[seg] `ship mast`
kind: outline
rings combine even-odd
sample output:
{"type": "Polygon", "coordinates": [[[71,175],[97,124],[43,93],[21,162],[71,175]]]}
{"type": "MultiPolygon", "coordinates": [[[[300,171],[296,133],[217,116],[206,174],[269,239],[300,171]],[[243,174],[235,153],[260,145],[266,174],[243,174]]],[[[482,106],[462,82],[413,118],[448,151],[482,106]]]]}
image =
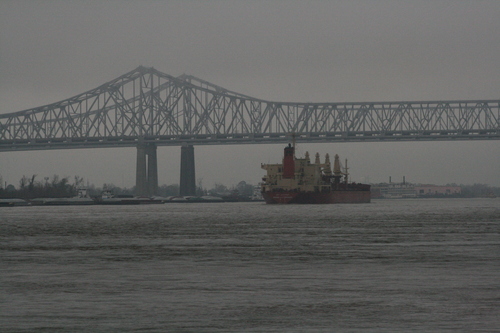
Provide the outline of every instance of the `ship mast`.
{"type": "Polygon", "coordinates": [[[348,177],[349,175],[348,171],[349,167],[348,169],[347,159],[345,159],[345,169],[344,167],[345,173],[345,182],[347,185],[348,181],[348,177]]]}

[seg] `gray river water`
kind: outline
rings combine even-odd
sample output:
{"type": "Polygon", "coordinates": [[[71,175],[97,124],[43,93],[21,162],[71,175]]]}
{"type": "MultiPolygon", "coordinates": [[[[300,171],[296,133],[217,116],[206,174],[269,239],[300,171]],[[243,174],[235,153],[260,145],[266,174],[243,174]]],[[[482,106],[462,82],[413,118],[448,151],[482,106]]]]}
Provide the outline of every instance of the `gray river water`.
{"type": "Polygon", "coordinates": [[[13,207],[0,209],[0,332],[494,332],[500,329],[500,199],[407,199],[402,200],[375,200],[370,204],[348,205],[299,205],[277,206],[260,203],[221,203],[124,206],[13,207]]]}

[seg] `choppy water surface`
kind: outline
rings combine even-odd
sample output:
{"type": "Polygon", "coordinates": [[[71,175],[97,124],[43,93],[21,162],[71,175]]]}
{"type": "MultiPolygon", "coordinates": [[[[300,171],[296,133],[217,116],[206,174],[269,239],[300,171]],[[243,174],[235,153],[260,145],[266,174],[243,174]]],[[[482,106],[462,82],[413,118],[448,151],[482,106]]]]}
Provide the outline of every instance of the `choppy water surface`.
{"type": "Polygon", "coordinates": [[[164,332],[336,332],[439,331],[488,332],[498,330],[500,323],[500,199],[437,199],[433,200],[381,200],[359,205],[302,205],[276,206],[254,203],[169,204],[140,206],[18,207],[0,209],[0,326],[2,332],[164,332]]]}

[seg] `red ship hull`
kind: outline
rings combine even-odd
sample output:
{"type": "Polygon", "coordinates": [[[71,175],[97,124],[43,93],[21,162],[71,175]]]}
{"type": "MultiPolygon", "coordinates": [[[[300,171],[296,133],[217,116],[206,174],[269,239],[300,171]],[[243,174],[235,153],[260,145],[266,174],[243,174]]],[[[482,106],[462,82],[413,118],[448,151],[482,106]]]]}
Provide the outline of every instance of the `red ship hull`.
{"type": "Polygon", "coordinates": [[[336,190],[329,192],[295,192],[291,191],[261,192],[267,204],[327,204],[350,203],[369,203],[371,199],[370,191],[356,190],[336,190]]]}

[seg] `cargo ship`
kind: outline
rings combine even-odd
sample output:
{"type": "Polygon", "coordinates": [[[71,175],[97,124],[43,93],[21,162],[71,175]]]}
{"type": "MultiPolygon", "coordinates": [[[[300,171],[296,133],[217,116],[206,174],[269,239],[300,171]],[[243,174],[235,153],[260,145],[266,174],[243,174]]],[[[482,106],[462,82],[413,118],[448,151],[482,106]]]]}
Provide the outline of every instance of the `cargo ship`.
{"type": "Polygon", "coordinates": [[[267,175],[262,178],[261,191],[263,197],[267,204],[325,204],[348,203],[369,203],[371,198],[370,185],[350,182],[348,176],[347,159],[343,168],[337,154],[334,158],[333,171],[330,162],[329,154],[326,154],[324,163],[321,163],[319,153],[315,155],[315,163],[311,163],[308,151],[303,158],[295,158],[295,144],[284,147],[284,155],[282,164],[262,164],[261,168],[267,171],[267,175]]]}

